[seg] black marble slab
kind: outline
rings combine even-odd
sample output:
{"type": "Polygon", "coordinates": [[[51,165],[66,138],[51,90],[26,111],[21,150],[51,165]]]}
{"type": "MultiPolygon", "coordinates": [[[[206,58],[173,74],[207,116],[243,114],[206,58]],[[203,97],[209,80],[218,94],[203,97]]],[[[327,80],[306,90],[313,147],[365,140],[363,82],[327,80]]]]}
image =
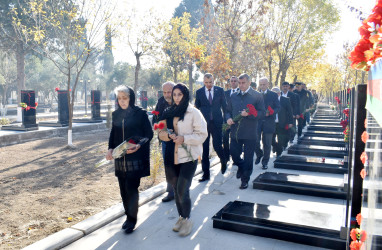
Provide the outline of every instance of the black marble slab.
{"type": "Polygon", "coordinates": [[[338,126],[322,125],[309,125],[307,128],[308,131],[322,131],[339,132],[343,132],[343,127],[339,125],[338,126]]]}
{"type": "Polygon", "coordinates": [[[70,124],[68,122],[52,121],[46,121],[42,122],[39,122],[39,126],[46,127],[66,127],[70,124]]]}
{"type": "Polygon", "coordinates": [[[338,147],[331,147],[315,145],[307,145],[295,144],[297,145],[292,145],[288,150],[288,154],[302,155],[307,156],[331,157],[342,158],[348,155],[348,153],[344,148],[338,147]]]}
{"type": "Polygon", "coordinates": [[[20,131],[31,131],[38,130],[38,124],[30,125],[19,124],[15,124],[13,125],[5,125],[1,127],[1,130],[5,130],[20,131]]]}
{"type": "Polygon", "coordinates": [[[213,227],[216,228],[276,239],[303,244],[334,249],[346,249],[346,239],[341,239],[339,230],[342,222],[340,217],[330,214],[304,210],[300,210],[278,206],[238,201],[228,203],[217,213],[212,217],[213,223],[213,227]]]}
{"type": "Polygon", "coordinates": [[[338,118],[329,119],[325,118],[312,118],[312,122],[338,122],[338,124],[340,123],[340,119],[338,118]]]}
{"type": "Polygon", "coordinates": [[[91,118],[81,118],[73,119],[73,122],[76,123],[102,123],[103,121],[104,120],[100,117],[95,119],[91,118]]]}
{"type": "Polygon", "coordinates": [[[317,137],[325,137],[338,138],[342,138],[343,140],[344,136],[343,133],[338,132],[322,131],[308,131],[304,133],[304,136],[317,137]]]}
{"type": "Polygon", "coordinates": [[[344,178],[323,177],[307,175],[297,174],[291,174],[271,172],[266,172],[259,175],[253,182],[253,188],[258,189],[279,192],[289,193],[321,197],[329,198],[342,199],[346,199],[347,194],[345,189],[344,178]]]}
{"type": "Polygon", "coordinates": [[[315,137],[305,136],[303,137],[298,139],[297,143],[299,144],[308,145],[316,145],[332,147],[340,147],[344,148],[346,144],[342,138],[335,138],[319,137],[315,137]]]}
{"type": "Polygon", "coordinates": [[[328,159],[324,158],[324,159],[316,157],[306,157],[290,155],[283,155],[274,161],[274,168],[287,169],[316,172],[330,173],[339,174],[344,174],[348,172],[348,163],[340,160],[332,159],[328,159]]]}
{"type": "Polygon", "coordinates": [[[340,124],[340,121],[326,121],[314,120],[309,124],[312,125],[324,125],[335,126],[340,124]]]}

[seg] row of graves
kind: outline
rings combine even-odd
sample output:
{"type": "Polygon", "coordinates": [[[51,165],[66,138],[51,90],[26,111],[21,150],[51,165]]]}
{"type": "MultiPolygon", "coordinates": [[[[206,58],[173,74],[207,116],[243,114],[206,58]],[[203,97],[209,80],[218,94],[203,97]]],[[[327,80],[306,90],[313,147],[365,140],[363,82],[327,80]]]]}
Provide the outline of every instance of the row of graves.
{"type": "Polygon", "coordinates": [[[365,107],[367,99],[367,85],[356,85],[358,86],[330,94],[325,98],[325,102],[319,104],[311,122],[304,130],[303,135],[278,158],[274,162],[274,169],[298,170],[298,175],[272,171],[262,173],[253,180],[253,189],[285,193],[291,196],[298,195],[321,197],[336,204],[345,204],[342,217],[334,213],[312,211],[306,210],[302,207],[298,210],[282,206],[254,203],[250,201],[231,201],[213,216],[213,226],[216,228],[314,246],[332,249],[358,249],[352,247],[364,245],[368,249],[382,249],[382,181],[381,155],[382,157],[381,121],[377,122],[372,113],[368,112],[365,107]]]}
{"type": "MultiPolygon", "coordinates": [[[[38,130],[39,126],[46,127],[67,127],[69,124],[69,98],[70,92],[67,90],[56,90],[57,95],[58,109],[58,119],[56,120],[42,122],[36,123],[36,114],[37,104],[35,101],[36,92],[32,90],[21,90],[22,116],[22,124],[14,124],[0,127],[3,130],[30,131],[34,130],[38,130]]],[[[74,123],[102,123],[105,118],[101,116],[101,91],[97,90],[91,90],[91,118],[72,119],[74,123]]],[[[147,108],[147,91],[141,91],[141,105],[145,108],[147,108]]]]}

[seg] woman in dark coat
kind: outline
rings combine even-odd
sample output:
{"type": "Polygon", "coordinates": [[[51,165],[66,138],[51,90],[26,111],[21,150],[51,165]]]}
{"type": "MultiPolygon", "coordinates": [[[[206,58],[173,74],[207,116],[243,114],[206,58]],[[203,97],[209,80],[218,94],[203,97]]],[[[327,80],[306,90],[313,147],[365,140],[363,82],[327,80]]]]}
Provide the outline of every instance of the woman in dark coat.
{"type": "Polygon", "coordinates": [[[142,145],[138,144],[133,148],[127,150],[126,155],[115,160],[115,174],[118,178],[119,186],[125,212],[127,218],[122,227],[126,234],[132,233],[137,222],[138,204],[139,199],[138,188],[140,184],[140,177],[150,176],[150,141],[153,136],[152,128],[146,111],[135,105],[135,93],[131,88],[121,85],[114,90],[118,100],[118,108],[112,113],[112,128],[110,133],[108,151],[105,159],[112,160],[112,154],[114,149],[125,140],[131,138],[137,141],[144,136],[150,140],[142,145]]]}

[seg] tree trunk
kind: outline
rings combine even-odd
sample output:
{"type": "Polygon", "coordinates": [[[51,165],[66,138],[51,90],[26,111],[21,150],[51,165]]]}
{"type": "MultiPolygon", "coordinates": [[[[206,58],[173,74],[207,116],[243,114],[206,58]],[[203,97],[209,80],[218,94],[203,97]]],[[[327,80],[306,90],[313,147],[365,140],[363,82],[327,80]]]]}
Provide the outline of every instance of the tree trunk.
{"type": "Polygon", "coordinates": [[[23,43],[22,41],[18,41],[16,45],[16,52],[17,72],[17,100],[18,106],[21,101],[21,90],[25,89],[25,52],[23,47],[23,43]]]}
{"type": "Polygon", "coordinates": [[[281,88],[281,84],[284,82],[285,82],[286,77],[287,73],[287,70],[283,69],[281,73],[280,82],[280,86],[281,88]]]}
{"type": "Polygon", "coordinates": [[[272,73],[272,57],[270,57],[268,61],[268,65],[269,77],[269,82],[272,83],[272,76],[273,78],[272,73]]]}
{"type": "Polygon", "coordinates": [[[190,102],[192,102],[193,98],[193,83],[192,72],[193,66],[191,61],[188,66],[189,83],[189,88],[190,98],[190,102]]]}
{"type": "Polygon", "coordinates": [[[365,84],[365,78],[366,72],[364,71],[362,71],[361,76],[362,77],[361,80],[361,84],[365,84]]]}
{"type": "Polygon", "coordinates": [[[135,52],[136,61],[135,74],[134,91],[135,92],[137,92],[138,85],[139,73],[139,72],[141,68],[140,57],[143,54],[141,53],[135,52]]]}
{"type": "Polygon", "coordinates": [[[296,74],[294,77],[293,83],[294,85],[297,81],[298,77],[296,74]]]}
{"type": "Polygon", "coordinates": [[[176,66],[174,69],[174,83],[177,83],[177,79],[178,71],[176,66]]]}

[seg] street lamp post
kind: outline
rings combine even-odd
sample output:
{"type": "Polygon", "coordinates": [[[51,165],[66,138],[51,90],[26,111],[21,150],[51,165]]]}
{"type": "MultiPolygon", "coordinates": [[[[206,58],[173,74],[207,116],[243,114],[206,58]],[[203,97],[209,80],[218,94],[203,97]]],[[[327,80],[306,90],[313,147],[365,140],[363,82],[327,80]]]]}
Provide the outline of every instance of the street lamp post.
{"type": "Polygon", "coordinates": [[[88,81],[85,81],[85,115],[87,115],[87,83],[91,84],[90,83],[90,80],[86,80],[88,81]]]}

